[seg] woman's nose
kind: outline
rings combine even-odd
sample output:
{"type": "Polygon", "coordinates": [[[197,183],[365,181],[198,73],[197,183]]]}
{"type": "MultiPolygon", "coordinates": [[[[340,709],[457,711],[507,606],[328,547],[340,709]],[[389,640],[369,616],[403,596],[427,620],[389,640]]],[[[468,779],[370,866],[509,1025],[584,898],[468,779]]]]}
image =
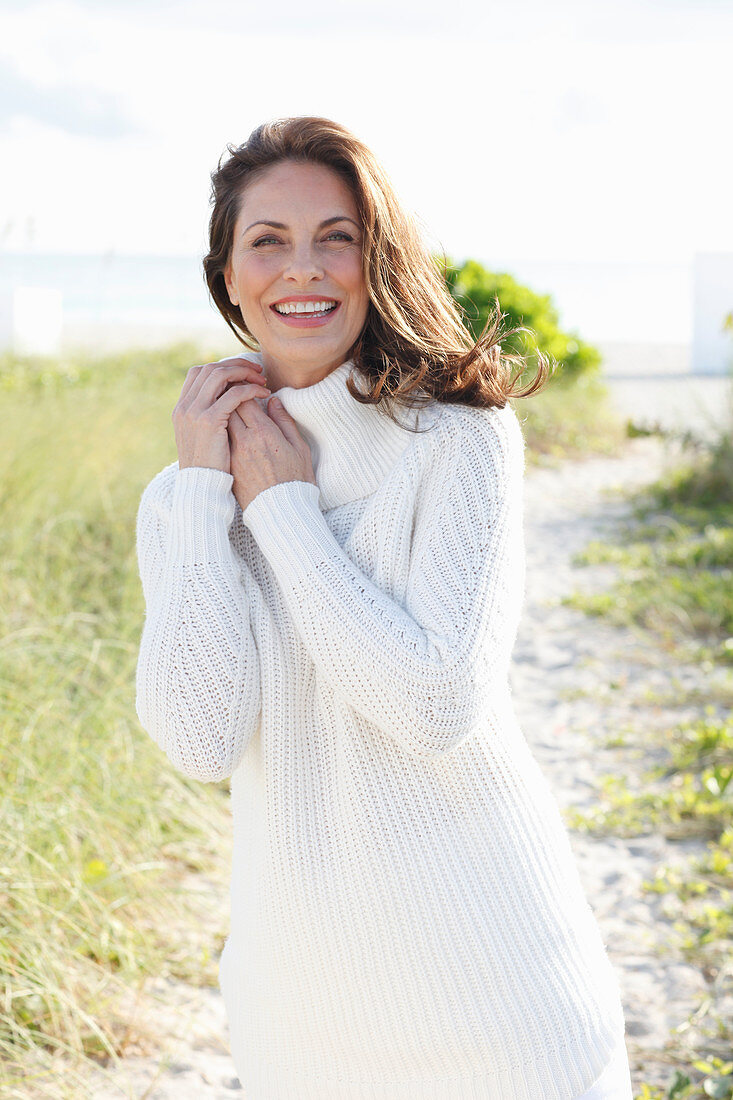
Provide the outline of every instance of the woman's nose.
{"type": "Polygon", "coordinates": [[[323,277],[323,270],[314,251],[311,247],[305,245],[300,247],[294,247],[291,251],[283,274],[287,278],[299,281],[303,281],[323,277]]]}

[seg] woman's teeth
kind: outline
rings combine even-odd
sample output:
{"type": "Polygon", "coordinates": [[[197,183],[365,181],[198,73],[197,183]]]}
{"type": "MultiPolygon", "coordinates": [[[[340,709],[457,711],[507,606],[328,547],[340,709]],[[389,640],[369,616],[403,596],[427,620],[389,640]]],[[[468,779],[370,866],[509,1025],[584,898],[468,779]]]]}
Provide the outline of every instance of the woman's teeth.
{"type": "Polygon", "coordinates": [[[327,313],[336,307],[337,302],[333,300],[325,300],[320,302],[299,302],[281,303],[274,306],[275,310],[282,314],[301,313],[327,313]]]}

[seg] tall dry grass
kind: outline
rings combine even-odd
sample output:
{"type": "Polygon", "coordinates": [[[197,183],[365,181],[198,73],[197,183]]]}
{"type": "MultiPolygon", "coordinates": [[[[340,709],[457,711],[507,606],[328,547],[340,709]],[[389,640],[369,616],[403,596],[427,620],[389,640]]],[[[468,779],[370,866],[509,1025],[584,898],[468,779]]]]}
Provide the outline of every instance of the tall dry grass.
{"type": "Polygon", "coordinates": [[[56,1095],[58,1053],[69,1068],[85,1056],[115,1057],[138,1038],[131,1029],[130,997],[153,975],[178,975],[194,981],[212,980],[212,958],[226,924],[226,912],[212,913],[209,927],[193,932],[197,900],[185,887],[191,868],[225,875],[228,856],[228,809],[223,790],[194,783],[177,774],[138,724],[134,709],[134,668],[144,612],[134,545],[135,514],[142,489],[156,471],[176,457],[169,417],[187,367],[198,360],[192,348],[85,364],[2,362],[3,445],[0,451],[0,723],[0,920],[0,1092],[4,1095],[56,1095]]]}

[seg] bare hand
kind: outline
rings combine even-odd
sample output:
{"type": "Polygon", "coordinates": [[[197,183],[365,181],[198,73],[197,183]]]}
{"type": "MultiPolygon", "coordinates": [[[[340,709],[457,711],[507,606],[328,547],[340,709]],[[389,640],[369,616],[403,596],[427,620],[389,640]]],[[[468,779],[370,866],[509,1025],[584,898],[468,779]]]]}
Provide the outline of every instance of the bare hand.
{"type": "Polygon", "coordinates": [[[179,469],[192,466],[212,468],[231,473],[231,463],[228,424],[234,409],[243,403],[254,405],[254,398],[268,397],[271,391],[263,384],[263,371],[260,365],[243,357],[233,357],[222,361],[193,367],[188,371],[179,399],[172,413],[172,418],[179,459],[179,469]]]}
{"type": "Polygon", "coordinates": [[[274,397],[265,408],[250,400],[240,404],[231,417],[229,424],[229,435],[231,455],[231,472],[234,478],[232,490],[243,511],[262,490],[283,482],[298,480],[316,484],[310,448],[299,432],[296,422],[274,397]]]}

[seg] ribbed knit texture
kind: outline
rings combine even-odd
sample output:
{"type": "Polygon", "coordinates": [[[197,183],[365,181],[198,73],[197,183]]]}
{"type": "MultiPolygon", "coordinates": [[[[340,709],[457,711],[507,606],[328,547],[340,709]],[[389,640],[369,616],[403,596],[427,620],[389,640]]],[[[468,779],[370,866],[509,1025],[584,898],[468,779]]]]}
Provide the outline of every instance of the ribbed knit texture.
{"type": "Polygon", "coordinates": [[[523,438],[514,411],[433,404],[409,421],[430,430],[414,435],[351,397],[344,384],[352,365],[346,362],[315,385],[278,392],[311,447],[318,486],[294,480],[261,491],[242,513],[229,474],[211,469],[166,467],[148,485],[140,503],[137,531],[140,572],[147,606],[137,672],[137,713],[142,724],[180,770],[205,782],[230,777],[234,835],[230,929],[220,968],[235,1063],[248,1100],[576,1100],[598,1079],[625,1031],[618,983],[581,883],[560,810],[516,720],[509,689],[509,665],[524,595],[522,508],[523,438]]]}

